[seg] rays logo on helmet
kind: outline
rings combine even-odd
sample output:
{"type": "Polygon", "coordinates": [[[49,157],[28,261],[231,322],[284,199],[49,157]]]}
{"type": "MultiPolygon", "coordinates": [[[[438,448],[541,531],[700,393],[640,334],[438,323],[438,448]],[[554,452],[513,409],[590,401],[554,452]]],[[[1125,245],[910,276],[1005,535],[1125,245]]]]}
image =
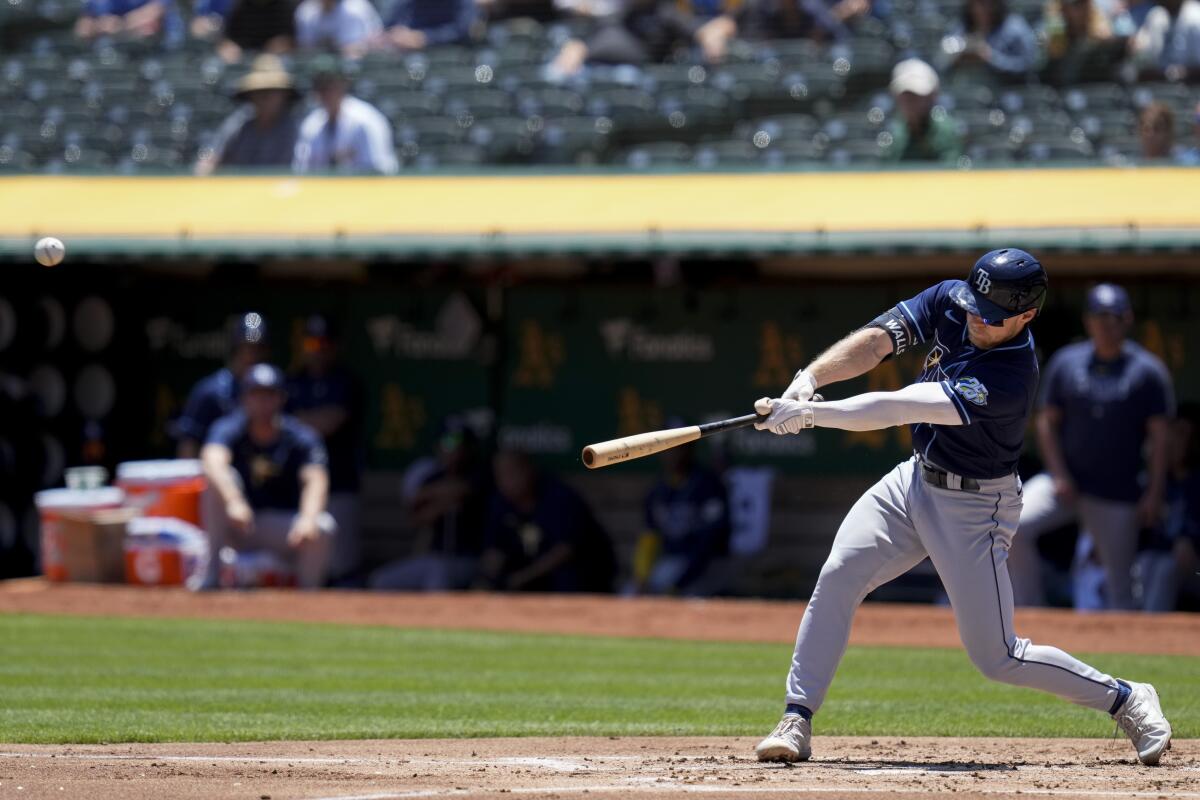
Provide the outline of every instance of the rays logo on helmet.
{"type": "Polygon", "coordinates": [[[988,392],[987,388],[978,379],[971,377],[964,377],[956,380],[953,385],[954,391],[967,401],[979,406],[984,406],[987,404],[988,392]]]}
{"type": "Polygon", "coordinates": [[[989,294],[992,284],[991,277],[986,270],[981,269],[977,271],[976,280],[976,287],[980,293],[985,295],[989,294]]]}

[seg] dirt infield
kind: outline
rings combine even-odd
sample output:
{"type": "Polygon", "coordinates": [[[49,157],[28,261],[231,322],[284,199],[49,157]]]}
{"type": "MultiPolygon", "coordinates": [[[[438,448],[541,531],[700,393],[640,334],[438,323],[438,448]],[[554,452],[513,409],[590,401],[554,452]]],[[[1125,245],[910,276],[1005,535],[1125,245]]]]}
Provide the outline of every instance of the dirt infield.
{"type": "MultiPolygon", "coordinates": [[[[1158,769],[1138,766],[1127,740],[1071,740],[817,737],[814,761],[794,767],[757,764],[752,755],[754,740],[743,738],[625,738],[499,739],[68,746],[0,745],[0,798],[203,798],[381,800],[409,798],[532,796],[542,798],[706,796],[716,798],[779,796],[836,800],[882,796],[905,798],[1162,798],[1200,800],[1200,740],[1177,741],[1158,769]]],[[[802,609],[801,603],[469,595],[384,595],[344,592],[309,594],[273,591],[205,594],[120,587],[54,586],[33,580],[0,583],[0,612],[304,621],[742,641],[791,641],[802,609]]],[[[1200,655],[1200,615],[1137,616],[1038,611],[1018,615],[1021,634],[1081,651],[1200,655]]],[[[857,616],[851,641],[860,645],[959,646],[951,612],[945,608],[867,604],[857,616]]]]}
{"type": "Polygon", "coordinates": [[[950,796],[957,798],[1200,798],[1200,742],[1178,743],[1162,767],[1150,769],[1135,765],[1127,741],[1085,740],[877,739],[819,738],[814,760],[794,767],[756,764],[752,756],[753,740],[740,738],[591,738],[260,743],[232,745],[142,745],[57,747],[0,745],[0,797],[43,798],[84,797],[94,800],[141,800],[145,798],[246,798],[250,800],[378,800],[412,798],[531,796],[545,798],[704,796],[714,798],[779,796],[836,800],[881,797],[924,798],[950,796]]]}
{"type": "MultiPolygon", "coordinates": [[[[195,594],[181,590],[152,590],[118,586],[54,585],[36,579],[0,582],[0,612],[166,617],[190,617],[382,625],[402,627],[471,629],[727,641],[792,642],[803,610],[801,602],[733,600],[691,600],[538,595],[508,596],[478,593],[421,595],[332,592],[306,595],[288,591],[269,591],[195,594]]],[[[1145,615],[1106,613],[1080,614],[1059,610],[1018,611],[1017,630],[1024,637],[1081,652],[1155,653],[1200,656],[1200,614],[1145,615]]],[[[960,646],[951,610],[934,606],[867,603],[856,616],[850,643],[858,645],[956,647],[960,646]]]]}

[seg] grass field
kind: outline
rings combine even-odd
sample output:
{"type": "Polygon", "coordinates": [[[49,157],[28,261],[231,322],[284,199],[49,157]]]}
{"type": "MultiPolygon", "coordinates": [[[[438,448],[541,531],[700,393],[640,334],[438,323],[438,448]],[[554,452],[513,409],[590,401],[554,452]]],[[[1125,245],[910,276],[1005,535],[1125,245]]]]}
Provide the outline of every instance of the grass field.
{"type": "MultiPolygon", "coordinates": [[[[0,615],[0,741],[37,743],[512,736],[517,735],[755,735],[770,729],[781,710],[783,681],[790,654],[789,646],[439,631],[332,625],[0,615]]],[[[1114,725],[1105,717],[1036,692],[992,684],[978,675],[960,650],[851,648],[816,725],[823,734],[1111,737],[1114,725]]],[[[1178,738],[1200,737],[1200,658],[1093,654],[1088,658],[1097,668],[1157,685],[1178,738]]]]}

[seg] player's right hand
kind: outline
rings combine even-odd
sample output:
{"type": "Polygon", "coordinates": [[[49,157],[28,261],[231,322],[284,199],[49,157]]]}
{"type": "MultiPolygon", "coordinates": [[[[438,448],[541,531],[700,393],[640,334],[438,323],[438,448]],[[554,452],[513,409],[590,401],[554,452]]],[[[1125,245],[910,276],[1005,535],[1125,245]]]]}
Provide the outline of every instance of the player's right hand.
{"type": "Polygon", "coordinates": [[[1074,483],[1072,479],[1065,475],[1054,475],[1052,477],[1055,494],[1060,502],[1068,504],[1073,504],[1077,495],[1074,483]]]}
{"type": "Polygon", "coordinates": [[[753,423],[756,430],[767,430],[778,435],[795,434],[814,426],[814,417],[811,402],[794,400],[762,398],[755,403],[756,413],[766,413],[763,409],[769,410],[769,415],[766,420],[753,423]]]}
{"type": "Polygon", "coordinates": [[[254,528],[254,515],[252,510],[243,498],[238,498],[226,505],[226,514],[234,529],[239,532],[247,535],[252,533],[254,528]]]}
{"type": "Polygon", "coordinates": [[[816,391],[817,383],[812,374],[802,369],[794,378],[782,395],[782,399],[789,400],[807,401],[812,399],[816,391]]]}

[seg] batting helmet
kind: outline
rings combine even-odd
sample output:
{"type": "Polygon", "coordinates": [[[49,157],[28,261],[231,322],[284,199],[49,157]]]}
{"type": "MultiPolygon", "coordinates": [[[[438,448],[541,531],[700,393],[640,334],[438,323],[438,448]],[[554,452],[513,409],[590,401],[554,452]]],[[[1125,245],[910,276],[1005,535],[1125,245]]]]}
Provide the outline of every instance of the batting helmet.
{"type": "Polygon", "coordinates": [[[977,315],[990,324],[995,324],[1034,308],[1040,313],[1046,297],[1048,282],[1046,271],[1040,262],[1028,252],[1013,247],[987,252],[975,263],[966,282],[955,287],[951,293],[952,299],[967,312],[977,315]]]}

